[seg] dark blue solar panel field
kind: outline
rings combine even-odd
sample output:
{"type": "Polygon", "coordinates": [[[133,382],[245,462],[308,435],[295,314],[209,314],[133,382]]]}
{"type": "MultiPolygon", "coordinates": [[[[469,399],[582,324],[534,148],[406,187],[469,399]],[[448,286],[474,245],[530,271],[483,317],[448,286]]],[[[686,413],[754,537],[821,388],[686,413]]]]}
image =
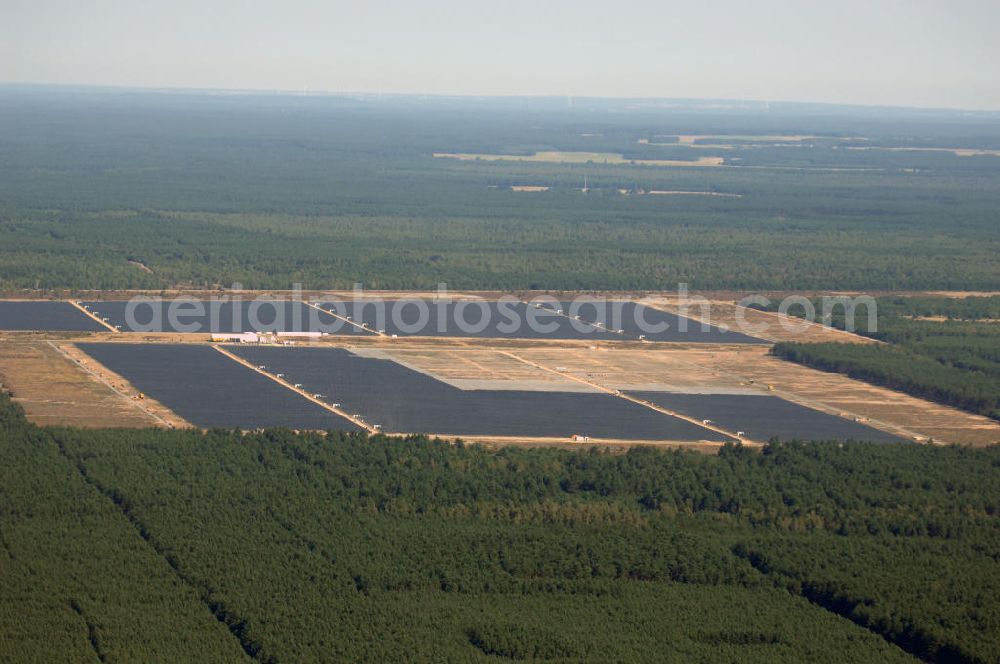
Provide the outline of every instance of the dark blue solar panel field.
{"type": "Polygon", "coordinates": [[[124,377],[137,389],[149,395],[191,423],[201,427],[237,427],[241,428],[284,427],[300,429],[314,429],[357,430],[357,426],[349,421],[223,355],[210,347],[201,345],[82,343],[78,347],[101,364],[124,377]]]}
{"type": "Polygon", "coordinates": [[[621,335],[613,334],[587,322],[572,320],[546,309],[540,309],[515,301],[500,302],[471,300],[439,302],[413,299],[406,300],[317,302],[317,306],[336,315],[327,315],[313,307],[294,301],[203,301],[188,299],[172,301],[89,301],[82,304],[124,331],[139,332],[220,333],[284,331],[317,331],[332,334],[364,335],[431,336],[485,338],[622,340],[621,335]]]}
{"type": "Polygon", "coordinates": [[[690,423],[603,393],[577,393],[477,390],[460,390],[426,375],[388,360],[360,357],[344,349],[284,348],[261,346],[231,347],[233,352],[255,365],[263,365],[271,372],[284,374],[287,380],[302,384],[306,391],[325,394],[329,401],[339,403],[346,412],[361,414],[369,423],[380,424],[385,431],[464,435],[526,436],[567,438],[575,434],[595,437],[640,440],[725,440],[724,436],[690,423]]]}
{"type": "Polygon", "coordinates": [[[580,299],[540,305],[547,308],[556,308],[569,318],[600,324],[604,328],[620,332],[619,337],[633,340],[643,338],[648,341],[704,343],[766,344],[770,342],[737,332],[727,330],[631,301],[596,300],[580,299]]]}
{"type": "MultiPolygon", "coordinates": [[[[693,384],[691,393],[656,392],[657,375],[630,388],[606,381],[603,366],[612,372],[642,366],[625,357],[594,361],[583,391],[532,384],[533,378],[503,377],[506,369],[478,368],[474,358],[462,365],[461,383],[453,384],[399,363],[340,348],[273,345],[269,343],[232,346],[230,350],[253,365],[261,365],[340,409],[388,432],[552,439],[577,435],[598,439],[661,441],[726,441],[740,431],[745,440],[757,442],[778,438],[898,441],[902,439],[847,417],[838,417],[769,395],[717,394],[693,384]],[[627,395],[678,414],[679,418],[608,392],[616,389],[631,390],[627,395]]],[[[393,344],[387,337],[440,337],[457,339],[454,348],[469,348],[464,339],[638,341],[761,345],[769,342],[715,327],[631,301],[581,297],[571,301],[539,298],[526,302],[507,296],[496,299],[435,300],[418,298],[310,301],[316,306],[292,299],[164,299],[102,300],[79,302],[81,306],[124,332],[151,333],[321,332],[393,344]]],[[[274,426],[308,429],[358,429],[354,423],[205,345],[83,344],[81,349],[196,426],[256,428],[274,426]]],[[[0,301],[0,330],[108,331],[68,301],[0,301]]],[[[496,348],[538,371],[572,376],[573,353],[589,353],[588,347],[569,343],[541,363],[496,348]]],[[[450,360],[435,359],[429,372],[451,372],[450,360]]],[[[427,342],[440,359],[450,351],[437,340],[427,342]]],[[[597,345],[595,351],[611,352],[616,346],[597,345]]],[[[750,352],[733,347],[710,352],[750,352]]]]}
{"type": "Polygon", "coordinates": [[[900,438],[857,422],[809,408],[769,395],[687,394],[660,392],[633,392],[632,395],[673,411],[698,419],[708,419],[728,430],[745,432],[746,437],[765,442],[775,437],[785,440],[793,439],[808,440],[851,440],[881,442],[902,442],[900,438]]]}
{"type": "Polygon", "coordinates": [[[54,301],[0,301],[0,330],[11,331],[103,331],[107,329],[69,303],[54,301]]]}
{"type": "Polygon", "coordinates": [[[548,310],[535,308],[519,301],[462,300],[437,302],[428,300],[405,299],[380,301],[354,301],[319,305],[355,322],[365,324],[371,329],[398,336],[428,336],[484,338],[621,340],[621,336],[609,332],[584,321],[572,320],[548,310]]]}
{"type": "MultiPolygon", "coordinates": [[[[143,298],[132,301],[120,300],[86,301],[81,305],[123,332],[212,333],[267,332],[322,332],[334,335],[373,335],[501,339],[535,339],[617,341],[640,340],[672,342],[763,344],[768,342],[738,333],[724,330],[632,302],[589,301],[532,303],[511,300],[474,300],[434,301],[425,299],[318,301],[315,307],[294,300],[216,300],[143,298]]],[[[0,302],[0,330],[102,331],[106,329],[67,302],[0,302]]]]}
{"type": "Polygon", "coordinates": [[[111,324],[120,326],[123,331],[136,332],[212,333],[325,331],[331,334],[370,334],[357,327],[297,301],[270,300],[266,301],[210,301],[187,299],[176,300],[98,301],[82,302],[90,311],[107,318],[111,324]]]}

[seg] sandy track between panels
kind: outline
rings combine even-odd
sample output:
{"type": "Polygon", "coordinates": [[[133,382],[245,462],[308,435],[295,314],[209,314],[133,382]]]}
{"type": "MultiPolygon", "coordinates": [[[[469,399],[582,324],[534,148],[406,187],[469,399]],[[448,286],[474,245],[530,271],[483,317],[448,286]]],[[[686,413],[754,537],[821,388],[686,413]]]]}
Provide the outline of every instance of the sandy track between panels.
{"type": "Polygon", "coordinates": [[[377,429],[371,425],[322,400],[275,374],[270,373],[264,370],[222,346],[214,344],[214,349],[231,360],[273,381],[288,390],[297,394],[306,400],[315,404],[356,425],[369,433],[378,433],[377,429]]]}
{"type": "Polygon", "coordinates": [[[193,425],[156,400],[140,392],[124,377],[101,364],[72,344],[51,344],[57,351],[91,377],[93,381],[106,387],[150,417],[156,425],[172,428],[192,428],[193,425]]]}
{"type": "MultiPolygon", "coordinates": [[[[681,449],[701,452],[715,455],[726,443],[711,441],[659,441],[616,439],[591,439],[575,443],[564,438],[481,436],[460,436],[461,442],[480,444],[489,447],[520,446],[527,447],[545,447],[576,450],[594,448],[599,448],[623,451],[631,447],[643,446],[673,449],[681,449]]],[[[753,448],[760,448],[759,444],[747,441],[743,444],[753,448]]],[[[452,436],[444,437],[440,438],[455,438],[452,436]]]]}
{"type": "Polygon", "coordinates": [[[134,393],[122,387],[123,381],[107,375],[105,381],[100,380],[96,373],[87,372],[97,368],[93,361],[82,366],[75,360],[86,357],[69,344],[60,345],[41,340],[22,340],[7,337],[0,345],[0,381],[14,396],[14,400],[21,405],[30,421],[40,425],[60,425],[90,428],[113,427],[146,427],[165,426],[166,422],[155,414],[153,401],[133,399],[134,393]]]}
{"type": "Polygon", "coordinates": [[[98,316],[91,311],[78,304],[75,300],[68,300],[67,303],[89,318],[109,331],[113,333],[119,333],[120,331],[98,316]]]}

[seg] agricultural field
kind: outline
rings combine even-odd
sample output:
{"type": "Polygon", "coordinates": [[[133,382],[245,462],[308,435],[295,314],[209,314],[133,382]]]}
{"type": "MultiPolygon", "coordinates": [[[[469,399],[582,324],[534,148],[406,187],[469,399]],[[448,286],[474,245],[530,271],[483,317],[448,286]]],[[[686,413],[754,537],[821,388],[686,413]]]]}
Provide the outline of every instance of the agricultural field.
{"type": "Polygon", "coordinates": [[[543,151],[525,155],[434,153],[434,158],[445,158],[463,161],[498,161],[541,162],[575,164],[633,165],[658,166],[702,167],[707,166],[720,166],[724,164],[724,159],[720,157],[699,156],[691,160],[645,159],[627,159],[620,154],[608,153],[553,151],[543,151]]]}

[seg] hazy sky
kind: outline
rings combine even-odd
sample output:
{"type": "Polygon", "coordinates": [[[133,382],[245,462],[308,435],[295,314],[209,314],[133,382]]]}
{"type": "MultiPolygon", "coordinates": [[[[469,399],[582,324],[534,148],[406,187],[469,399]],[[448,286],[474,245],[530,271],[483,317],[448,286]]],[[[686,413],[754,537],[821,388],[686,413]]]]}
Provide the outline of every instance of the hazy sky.
{"type": "Polygon", "coordinates": [[[149,86],[468,94],[690,97],[810,101],[1000,109],[1000,0],[691,0],[491,0],[324,0],[86,0],[0,0],[0,81],[149,86]]]}

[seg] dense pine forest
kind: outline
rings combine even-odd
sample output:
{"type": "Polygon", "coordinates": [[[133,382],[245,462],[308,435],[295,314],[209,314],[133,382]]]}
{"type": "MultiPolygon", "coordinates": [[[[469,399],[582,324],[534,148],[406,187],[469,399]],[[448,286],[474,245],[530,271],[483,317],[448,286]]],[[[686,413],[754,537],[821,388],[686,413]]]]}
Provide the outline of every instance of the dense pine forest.
{"type": "Polygon", "coordinates": [[[470,100],[205,94],[4,86],[0,96],[0,289],[158,288],[241,284],[247,288],[351,288],[420,289],[446,283],[453,289],[674,289],[679,281],[701,289],[998,289],[1000,157],[988,153],[965,156],[926,148],[1000,149],[1000,124],[995,115],[776,105],[771,110],[705,109],[591,101],[570,108],[551,100],[470,100]],[[723,159],[723,167],[666,167],[630,164],[469,161],[435,158],[434,153],[531,154],[547,150],[622,154],[628,159],[723,159]],[[805,145],[716,138],[681,146],[676,134],[814,135],[805,145]],[[521,184],[550,189],[527,194],[510,189],[521,184]],[[696,192],[677,195],[639,195],[647,191],[696,192]]]}
{"type": "MultiPolygon", "coordinates": [[[[776,345],[773,351],[777,356],[826,371],[844,373],[853,377],[994,418],[1000,418],[1000,296],[963,298],[886,296],[877,299],[877,317],[871,326],[864,306],[858,307],[854,322],[858,333],[886,342],[882,345],[784,343],[776,345]]],[[[837,306],[829,323],[840,328],[845,328],[844,307],[837,306]]],[[[813,304],[817,311],[822,311],[822,303],[818,300],[813,304]]],[[[789,312],[802,314],[801,309],[795,308],[789,312]]]]}
{"type": "Polygon", "coordinates": [[[1000,662],[1000,548],[1000,450],[904,445],[771,443],[761,454],[731,445],[716,456],[644,448],[619,453],[507,448],[496,450],[417,438],[399,439],[330,433],[43,429],[29,424],[8,398],[0,396],[0,632],[4,656],[15,661],[109,662],[387,660],[484,661],[885,661],[1000,662]]]}

